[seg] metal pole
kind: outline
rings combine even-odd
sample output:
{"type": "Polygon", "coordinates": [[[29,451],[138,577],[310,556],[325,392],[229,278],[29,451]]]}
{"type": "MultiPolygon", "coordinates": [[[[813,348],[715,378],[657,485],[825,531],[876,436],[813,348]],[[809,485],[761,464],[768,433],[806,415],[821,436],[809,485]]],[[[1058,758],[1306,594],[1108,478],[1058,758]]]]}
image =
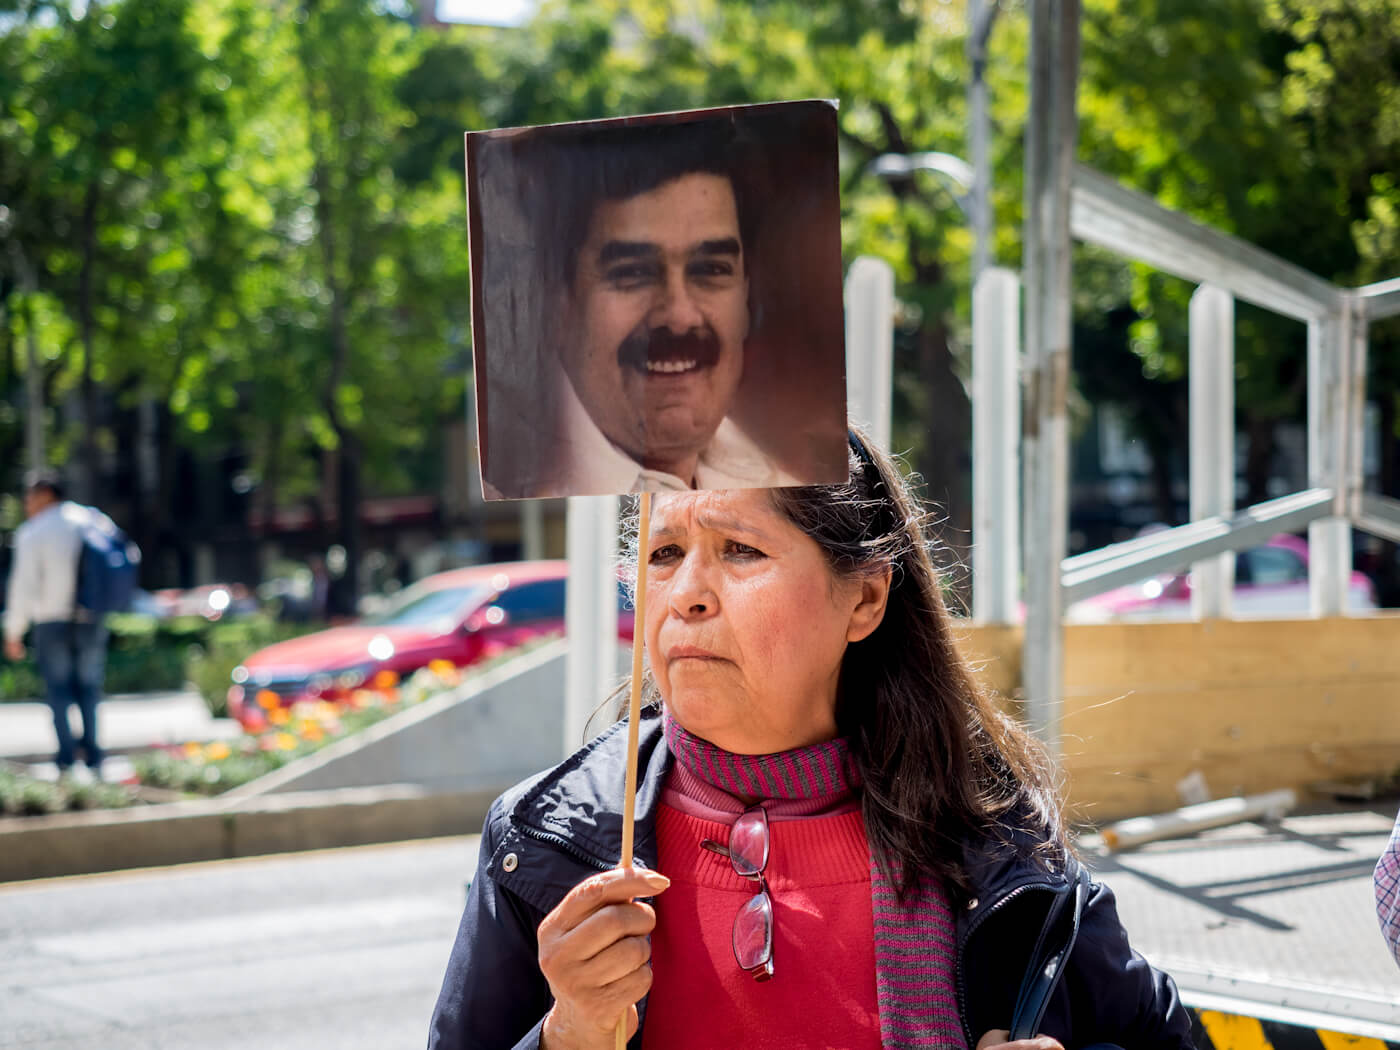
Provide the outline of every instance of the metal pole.
{"type": "Polygon", "coordinates": [[[1075,93],[1077,88],[1079,0],[1034,0],[1031,9],[1031,103],[1026,135],[1025,301],[1027,368],[1024,456],[1026,502],[1026,540],[1027,614],[1023,658],[1023,677],[1028,721],[1052,752],[1058,753],[1063,664],[1061,563],[1067,547],[1068,487],[1067,401],[1070,363],[1070,183],[1076,136],[1075,93]]]}
{"type": "Polygon", "coordinates": [[[972,314],[973,392],[973,618],[980,623],[1016,623],[1020,583],[1020,396],[1019,373],[1020,337],[1020,281],[1013,271],[993,266],[984,271],[975,283],[972,314]]]}
{"type": "Polygon", "coordinates": [[[1361,503],[1365,482],[1365,413],[1368,371],[1369,322],[1359,297],[1353,293],[1350,297],[1352,322],[1350,367],[1347,395],[1347,437],[1348,443],[1346,513],[1351,521],[1356,521],[1361,513],[1361,503]]]}
{"type": "Polygon", "coordinates": [[[1350,527],[1345,515],[1347,474],[1343,456],[1347,438],[1345,422],[1346,386],[1345,368],[1351,350],[1350,303],[1338,312],[1308,324],[1308,463],[1309,485],[1328,488],[1333,494],[1333,515],[1309,526],[1309,577],[1311,614],[1316,617],[1339,616],[1345,612],[1350,570],[1350,527]]]}
{"type": "MultiPolygon", "coordinates": [[[[570,754],[584,744],[588,720],[614,687],[617,676],[618,501],[616,496],[570,497],[567,504],[567,528],[568,588],[566,598],[566,634],[569,642],[566,661],[565,714],[561,741],[564,755],[570,754]]],[[[597,729],[606,728],[609,719],[601,719],[597,729]]]]}
{"type": "MultiPolygon", "coordinates": [[[[1189,469],[1190,515],[1193,521],[1217,515],[1229,517],[1234,510],[1234,299],[1227,291],[1210,285],[1201,285],[1191,297],[1189,312],[1189,469]]],[[[1198,562],[1191,570],[1192,613],[1194,618],[1228,618],[1231,612],[1234,577],[1234,556],[1229,552],[1198,562]]]]}
{"type": "Polygon", "coordinates": [[[540,500],[530,499],[519,501],[522,557],[526,560],[538,560],[545,557],[545,544],[543,507],[540,500]]]}
{"type": "Polygon", "coordinates": [[[974,282],[992,261],[994,254],[991,241],[992,229],[990,197],[991,179],[991,165],[989,155],[988,91],[985,77],[989,35],[1000,7],[994,2],[989,5],[983,0],[968,0],[966,52],[969,69],[967,96],[969,129],[968,144],[973,176],[968,192],[968,212],[974,236],[974,251],[972,273],[974,282]]]}
{"type": "Polygon", "coordinates": [[[881,449],[890,449],[891,427],[893,334],[895,297],[893,270],[888,263],[873,257],[857,257],[849,268],[845,284],[846,361],[849,413],[852,419],[868,427],[871,438],[881,449]]]}

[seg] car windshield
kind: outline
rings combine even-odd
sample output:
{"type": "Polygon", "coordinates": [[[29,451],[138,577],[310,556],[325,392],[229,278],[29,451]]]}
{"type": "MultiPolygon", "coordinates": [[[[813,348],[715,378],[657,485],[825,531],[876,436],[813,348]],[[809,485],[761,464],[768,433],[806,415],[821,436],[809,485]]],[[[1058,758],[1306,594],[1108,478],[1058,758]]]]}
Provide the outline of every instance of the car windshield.
{"type": "Polygon", "coordinates": [[[383,612],[366,618],[363,623],[372,626],[424,627],[450,623],[464,608],[489,594],[490,589],[479,584],[426,591],[407,591],[398,602],[383,612]]]}

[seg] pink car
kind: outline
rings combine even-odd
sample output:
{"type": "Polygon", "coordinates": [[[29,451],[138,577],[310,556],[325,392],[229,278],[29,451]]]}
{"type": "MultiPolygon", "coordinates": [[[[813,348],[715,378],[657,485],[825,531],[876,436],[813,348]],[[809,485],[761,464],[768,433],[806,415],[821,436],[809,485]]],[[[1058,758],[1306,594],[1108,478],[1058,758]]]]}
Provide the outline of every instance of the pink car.
{"type": "MultiPolygon", "coordinates": [[[[1269,540],[1265,545],[1238,552],[1231,614],[1237,617],[1307,617],[1310,607],[1307,541],[1282,533],[1269,540]]],[[[1191,620],[1191,590],[1189,573],[1163,574],[1074,603],[1066,610],[1065,618],[1068,623],[1090,623],[1135,620],[1191,620]]],[[[1352,571],[1348,591],[1348,609],[1354,613],[1377,608],[1374,585],[1363,573],[1352,571]]]]}

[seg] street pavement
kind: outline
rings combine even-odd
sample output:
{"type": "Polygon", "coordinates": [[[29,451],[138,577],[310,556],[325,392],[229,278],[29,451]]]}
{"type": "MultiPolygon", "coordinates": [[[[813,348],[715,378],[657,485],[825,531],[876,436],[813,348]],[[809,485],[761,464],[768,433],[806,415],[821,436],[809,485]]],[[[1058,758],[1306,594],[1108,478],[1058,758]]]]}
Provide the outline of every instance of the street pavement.
{"type": "MultiPolygon", "coordinates": [[[[422,1047],[480,839],[464,837],[14,884],[0,887],[0,1050],[56,1050],[88,1045],[117,1050],[313,1050],[389,1050],[422,1047]]],[[[1116,891],[1121,914],[1135,947],[1177,979],[1187,1003],[1220,1009],[1222,997],[1250,1014],[1249,1002],[1266,1005],[1256,1017],[1292,1010],[1331,1016],[1330,1029],[1393,1040],[1400,1027],[1400,971],[1384,949],[1377,927],[1368,874],[1385,841],[1397,799],[1385,803],[1290,816],[1278,824],[1243,824],[1111,856],[1086,844],[1085,859],[1116,891]]]]}
{"type": "Polygon", "coordinates": [[[0,1049],[65,1050],[78,1046],[120,1050],[324,1050],[393,1050],[424,1047],[430,1018],[462,909],[480,837],[476,836],[0,885],[0,1049]]]}
{"type": "MultiPolygon", "coordinates": [[[[233,719],[213,719],[200,695],[195,690],[119,695],[104,698],[98,709],[99,741],[109,755],[161,745],[235,738],[241,731],[233,719]]],[[[51,759],[56,747],[51,713],[48,705],[38,700],[0,703],[0,759],[30,765],[34,774],[42,776],[53,771],[51,759]]],[[[77,738],[81,722],[75,709],[70,711],[70,723],[77,738]]]]}

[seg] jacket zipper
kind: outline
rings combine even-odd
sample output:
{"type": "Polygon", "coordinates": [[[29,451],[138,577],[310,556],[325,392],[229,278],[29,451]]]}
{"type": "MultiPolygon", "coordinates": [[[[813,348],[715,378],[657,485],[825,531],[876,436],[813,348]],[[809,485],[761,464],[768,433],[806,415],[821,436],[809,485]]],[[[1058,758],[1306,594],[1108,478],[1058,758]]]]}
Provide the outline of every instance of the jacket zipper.
{"type": "Polygon", "coordinates": [[[1034,889],[1042,889],[1056,892],[1052,885],[1042,882],[1024,884],[1013,889],[984,910],[969,924],[965,934],[958,946],[958,956],[955,968],[956,985],[959,1013],[969,1049],[976,1045],[967,1014],[966,993],[964,985],[963,965],[966,948],[973,935],[988,917],[1003,907],[1009,902],[1026,891],[1034,889]]]}
{"type": "Polygon", "coordinates": [[[599,871],[607,871],[614,866],[580,849],[562,836],[547,832],[525,823],[519,823],[515,825],[526,836],[553,846],[572,857],[599,871]]]}

